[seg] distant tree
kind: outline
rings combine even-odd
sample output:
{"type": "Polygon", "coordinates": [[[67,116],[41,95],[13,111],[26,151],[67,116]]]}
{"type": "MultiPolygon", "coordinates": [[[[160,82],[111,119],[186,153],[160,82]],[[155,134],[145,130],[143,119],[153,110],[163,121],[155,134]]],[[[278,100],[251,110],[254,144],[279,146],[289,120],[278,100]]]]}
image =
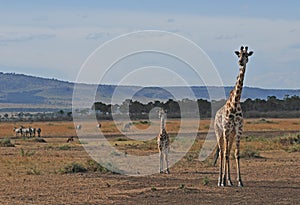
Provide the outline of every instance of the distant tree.
{"type": "Polygon", "coordinates": [[[68,112],[67,115],[68,117],[72,117],[72,112],[68,112]]]}

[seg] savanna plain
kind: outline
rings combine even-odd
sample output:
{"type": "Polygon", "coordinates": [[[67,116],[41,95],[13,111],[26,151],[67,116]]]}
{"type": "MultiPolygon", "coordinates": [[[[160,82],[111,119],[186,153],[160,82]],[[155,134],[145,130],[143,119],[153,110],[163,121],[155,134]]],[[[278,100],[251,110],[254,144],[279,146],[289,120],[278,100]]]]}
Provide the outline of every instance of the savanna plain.
{"type": "MultiPolygon", "coordinates": [[[[172,140],[179,131],[184,133],[186,138],[196,136],[194,143],[184,157],[170,168],[170,174],[155,173],[151,175],[131,176],[116,173],[120,170],[112,164],[108,165],[112,171],[100,165],[91,158],[84,148],[89,142],[78,139],[73,122],[1,122],[0,127],[0,204],[300,204],[300,119],[246,119],[244,123],[244,134],[241,140],[241,170],[244,187],[237,187],[235,168],[235,161],[233,155],[235,145],[232,149],[231,165],[231,177],[234,185],[230,187],[217,187],[219,165],[213,166],[213,153],[204,161],[199,161],[199,154],[209,128],[210,120],[199,120],[187,119],[183,129],[180,120],[169,119],[166,128],[172,140]],[[27,127],[38,127],[42,129],[41,137],[26,137],[16,136],[12,128],[22,126],[27,127]],[[68,138],[73,137],[74,141],[67,142],[68,138]],[[196,134],[192,132],[196,128],[196,134]]],[[[123,127],[124,121],[117,125],[111,121],[102,121],[100,129],[110,144],[121,153],[140,156],[158,153],[155,136],[159,133],[159,121],[134,121],[132,126],[122,134],[116,127],[123,127]],[[144,135],[146,132],[154,137],[150,140],[140,141],[133,140],[130,136],[144,135]]],[[[89,124],[96,129],[97,122],[85,122],[88,124],[82,124],[82,129],[89,124]]],[[[157,158],[157,171],[159,168],[159,162],[157,158]]],[[[119,153],[110,153],[114,156],[119,153]]]]}

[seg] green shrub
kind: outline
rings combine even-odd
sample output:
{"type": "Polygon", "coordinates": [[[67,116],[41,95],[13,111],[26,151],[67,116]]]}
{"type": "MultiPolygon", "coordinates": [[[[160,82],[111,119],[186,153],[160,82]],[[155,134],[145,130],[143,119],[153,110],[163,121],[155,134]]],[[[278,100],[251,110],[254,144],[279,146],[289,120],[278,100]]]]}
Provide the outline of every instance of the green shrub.
{"type": "Polygon", "coordinates": [[[150,124],[150,121],[149,121],[143,120],[145,121],[139,121],[140,124],[150,124]]]}
{"type": "Polygon", "coordinates": [[[20,151],[21,156],[24,157],[29,157],[34,155],[35,153],[35,151],[29,151],[31,150],[26,151],[25,152],[23,148],[21,148],[20,151]]]}
{"type": "Polygon", "coordinates": [[[279,143],[282,145],[287,146],[296,144],[300,144],[300,136],[299,134],[296,136],[291,136],[283,137],[279,138],[279,143]]]}
{"type": "Polygon", "coordinates": [[[120,137],[115,140],[117,141],[129,141],[127,140],[129,139],[120,137]]]}
{"type": "Polygon", "coordinates": [[[179,187],[179,189],[184,189],[185,188],[185,184],[180,184],[179,187]]]}
{"type": "Polygon", "coordinates": [[[87,170],[95,172],[106,173],[111,173],[116,174],[123,173],[117,166],[113,164],[108,162],[109,163],[99,163],[94,160],[88,160],[87,163],[87,170]]]}
{"type": "Polygon", "coordinates": [[[64,167],[59,170],[60,173],[64,174],[73,173],[85,172],[88,170],[82,165],[74,162],[70,164],[68,164],[64,167]]]}
{"type": "Polygon", "coordinates": [[[241,152],[240,157],[243,158],[260,158],[260,153],[252,147],[250,146],[246,146],[248,147],[244,147],[246,148],[241,152]]]}
{"type": "Polygon", "coordinates": [[[71,146],[67,145],[61,145],[63,146],[59,146],[58,149],[59,150],[71,150],[71,146]]]}
{"type": "Polygon", "coordinates": [[[0,147],[13,147],[16,145],[12,144],[12,143],[10,139],[8,138],[4,138],[6,139],[1,139],[0,142],[0,147]]]}
{"type": "Polygon", "coordinates": [[[48,142],[44,139],[39,137],[37,138],[33,138],[33,140],[32,141],[40,143],[46,143],[48,142]]]}
{"type": "Polygon", "coordinates": [[[110,172],[109,171],[108,169],[104,167],[100,164],[94,160],[91,160],[91,159],[87,161],[87,169],[90,171],[104,173],[110,172]]]}
{"type": "Polygon", "coordinates": [[[208,185],[210,181],[208,177],[206,176],[203,180],[202,182],[204,186],[208,185]]]}
{"type": "Polygon", "coordinates": [[[295,152],[300,152],[300,144],[295,144],[292,146],[288,147],[286,151],[290,153],[295,152]]]}

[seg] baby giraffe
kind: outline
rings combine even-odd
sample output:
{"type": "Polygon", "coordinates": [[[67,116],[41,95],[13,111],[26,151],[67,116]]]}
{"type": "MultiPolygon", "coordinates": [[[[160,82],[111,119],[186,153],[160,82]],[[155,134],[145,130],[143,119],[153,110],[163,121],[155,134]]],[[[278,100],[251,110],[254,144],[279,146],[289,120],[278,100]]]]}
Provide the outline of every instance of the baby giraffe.
{"type": "Polygon", "coordinates": [[[160,132],[158,136],[157,137],[157,141],[159,152],[160,166],[159,164],[160,173],[163,173],[163,165],[165,161],[166,168],[165,173],[169,174],[168,158],[169,146],[169,137],[167,131],[166,133],[165,125],[166,113],[164,109],[160,109],[159,113],[159,117],[161,120],[160,128],[160,132]]]}

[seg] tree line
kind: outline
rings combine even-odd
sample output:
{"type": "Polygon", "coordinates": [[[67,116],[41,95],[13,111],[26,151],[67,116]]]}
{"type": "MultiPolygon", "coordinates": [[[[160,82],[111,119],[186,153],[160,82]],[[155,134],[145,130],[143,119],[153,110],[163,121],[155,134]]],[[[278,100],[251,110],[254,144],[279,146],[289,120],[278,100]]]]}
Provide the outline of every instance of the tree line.
{"type": "MultiPolygon", "coordinates": [[[[197,101],[186,99],[175,101],[171,99],[165,102],[158,101],[143,103],[127,99],[120,105],[116,104],[116,105],[107,104],[100,102],[95,102],[92,107],[92,110],[95,110],[97,117],[101,119],[111,119],[112,114],[120,114],[120,115],[128,113],[132,120],[139,119],[144,119],[149,117],[149,112],[156,107],[161,107],[167,110],[169,118],[191,117],[210,118],[215,114],[211,112],[216,110],[225,104],[226,100],[212,101],[198,99],[197,101]],[[187,116],[180,116],[184,114],[187,116]]],[[[300,96],[287,96],[283,99],[278,99],[274,96],[270,96],[266,99],[247,99],[241,103],[244,115],[244,117],[249,118],[296,118],[300,117],[300,96]]]]}
{"type": "MultiPolygon", "coordinates": [[[[90,109],[86,109],[78,111],[82,115],[96,115],[98,120],[111,120],[113,115],[127,116],[128,114],[132,120],[149,119],[149,114],[155,107],[161,107],[167,110],[168,118],[200,118],[202,119],[214,117],[216,111],[225,104],[226,100],[210,101],[202,99],[195,100],[185,99],[177,101],[170,99],[166,102],[162,102],[157,100],[152,102],[144,103],[128,99],[120,104],[106,104],[102,102],[95,102],[90,109]]],[[[300,118],[300,96],[287,96],[283,99],[279,99],[274,96],[270,96],[266,99],[251,99],[249,98],[240,103],[243,110],[244,118],[300,118]]],[[[73,113],[69,111],[59,110],[60,111],[48,112],[39,112],[33,113],[29,112],[7,113],[0,114],[0,121],[15,121],[13,122],[22,121],[73,121],[73,113]]]]}

